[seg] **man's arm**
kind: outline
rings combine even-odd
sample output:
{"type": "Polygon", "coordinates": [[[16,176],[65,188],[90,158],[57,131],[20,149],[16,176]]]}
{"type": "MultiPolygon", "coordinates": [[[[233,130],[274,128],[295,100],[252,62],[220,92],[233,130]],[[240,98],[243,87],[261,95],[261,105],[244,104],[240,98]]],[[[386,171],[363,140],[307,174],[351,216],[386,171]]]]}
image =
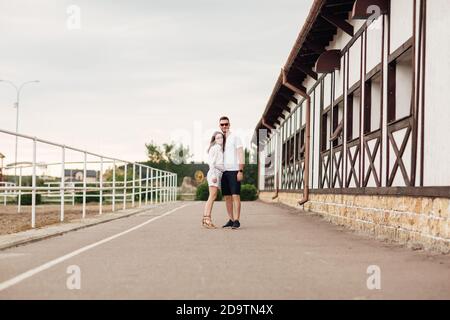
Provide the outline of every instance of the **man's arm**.
{"type": "Polygon", "coordinates": [[[239,166],[239,170],[237,178],[239,182],[243,180],[243,173],[245,162],[244,150],[243,147],[239,147],[237,150],[238,160],[239,166]],[[242,169],[242,173],[241,171],[242,169]]]}

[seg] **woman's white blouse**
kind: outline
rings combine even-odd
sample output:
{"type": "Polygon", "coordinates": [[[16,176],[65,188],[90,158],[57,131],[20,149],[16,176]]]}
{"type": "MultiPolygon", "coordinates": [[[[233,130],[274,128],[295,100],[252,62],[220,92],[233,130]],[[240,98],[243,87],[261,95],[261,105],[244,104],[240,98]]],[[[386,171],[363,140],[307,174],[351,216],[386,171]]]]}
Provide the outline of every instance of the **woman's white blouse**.
{"type": "Polygon", "coordinates": [[[221,146],[216,144],[210,148],[208,155],[208,160],[209,170],[215,175],[213,176],[219,177],[222,173],[224,171],[223,150],[221,146]]]}

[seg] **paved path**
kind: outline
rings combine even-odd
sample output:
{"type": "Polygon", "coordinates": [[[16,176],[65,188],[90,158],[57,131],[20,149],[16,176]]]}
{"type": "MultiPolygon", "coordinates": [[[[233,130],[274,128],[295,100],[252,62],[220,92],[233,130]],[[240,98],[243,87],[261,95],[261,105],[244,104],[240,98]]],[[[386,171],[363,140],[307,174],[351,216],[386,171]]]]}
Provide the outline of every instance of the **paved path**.
{"type": "MultiPolygon", "coordinates": [[[[243,204],[242,230],[207,230],[200,227],[203,203],[185,202],[164,205],[136,215],[16,248],[0,251],[0,299],[174,299],[403,299],[450,299],[450,257],[414,251],[397,246],[390,245],[351,233],[328,223],[315,216],[307,215],[291,209],[257,202],[243,204]],[[367,285],[367,268],[371,265],[378,265],[381,271],[381,290],[368,290],[367,285]],[[81,273],[81,290],[68,290],[66,281],[74,277],[67,273],[70,266],[78,266],[81,273]]],[[[214,221],[218,224],[225,223],[224,204],[219,202],[214,209],[214,221]]]]}

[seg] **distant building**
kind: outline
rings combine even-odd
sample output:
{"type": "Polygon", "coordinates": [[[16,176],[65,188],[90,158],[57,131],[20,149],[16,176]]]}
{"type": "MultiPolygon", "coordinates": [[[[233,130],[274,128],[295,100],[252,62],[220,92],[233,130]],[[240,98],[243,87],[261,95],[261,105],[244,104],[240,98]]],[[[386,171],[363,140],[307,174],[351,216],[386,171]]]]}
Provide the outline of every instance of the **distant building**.
{"type": "MultiPolygon", "coordinates": [[[[84,177],[84,170],[82,169],[66,169],[65,172],[65,181],[77,181],[82,182],[84,177]]],[[[94,170],[87,170],[86,173],[86,180],[89,184],[90,183],[98,181],[99,176],[99,172],[94,170]]]]}
{"type": "Polygon", "coordinates": [[[3,162],[5,157],[0,151],[0,182],[3,181],[3,162]]]}

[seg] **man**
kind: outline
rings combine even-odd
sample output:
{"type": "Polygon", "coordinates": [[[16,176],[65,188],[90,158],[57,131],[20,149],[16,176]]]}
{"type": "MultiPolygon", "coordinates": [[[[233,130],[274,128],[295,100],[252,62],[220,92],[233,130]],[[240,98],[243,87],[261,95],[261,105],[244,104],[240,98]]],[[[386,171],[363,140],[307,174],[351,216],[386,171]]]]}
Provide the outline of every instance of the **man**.
{"type": "Polygon", "coordinates": [[[230,131],[230,121],[228,117],[221,117],[219,121],[220,129],[226,138],[224,156],[224,166],[225,170],[222,176],[221,182],[222,194],[225,200],[229,221],[222,227],[236,229],[240,228],[240,219],[241,203],[240,199],[241,183],[243,179],[244,159],[244,154],[243,145],[241,139],[230,131]]]}

